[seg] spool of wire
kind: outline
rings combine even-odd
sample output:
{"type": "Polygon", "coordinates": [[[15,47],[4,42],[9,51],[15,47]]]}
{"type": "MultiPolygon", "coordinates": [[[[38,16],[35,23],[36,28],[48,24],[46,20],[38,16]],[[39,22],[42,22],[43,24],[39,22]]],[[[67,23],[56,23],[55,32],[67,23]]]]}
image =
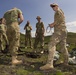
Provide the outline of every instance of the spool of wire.
{"type": "Polygon", "coordinates": [[[51,32],[52,33],[51,29],[53,29],[49,27],[51,26],[47,26],[46,31],[46,33],[50,33],[51,32]]]}

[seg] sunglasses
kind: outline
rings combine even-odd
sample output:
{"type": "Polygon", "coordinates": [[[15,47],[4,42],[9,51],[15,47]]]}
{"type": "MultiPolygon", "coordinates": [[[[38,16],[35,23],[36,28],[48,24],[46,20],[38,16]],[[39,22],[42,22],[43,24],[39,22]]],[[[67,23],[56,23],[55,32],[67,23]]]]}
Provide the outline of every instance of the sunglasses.
{"type": "Polygon", "coordinates": [[[52,6],[50,7],[54,7],[56,6],[52,6]]]}

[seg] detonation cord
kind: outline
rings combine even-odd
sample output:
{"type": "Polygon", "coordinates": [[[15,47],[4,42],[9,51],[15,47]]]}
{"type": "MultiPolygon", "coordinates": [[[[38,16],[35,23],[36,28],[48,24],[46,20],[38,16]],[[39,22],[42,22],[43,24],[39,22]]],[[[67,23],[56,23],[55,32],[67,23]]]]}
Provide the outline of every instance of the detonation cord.
{"type": "Polygon", "coordinates": [[[46,33],[51,33],[49,32],[53,33],[52,30],[53,29],[49,26],[47,26],[46,31],[46,33]]]}

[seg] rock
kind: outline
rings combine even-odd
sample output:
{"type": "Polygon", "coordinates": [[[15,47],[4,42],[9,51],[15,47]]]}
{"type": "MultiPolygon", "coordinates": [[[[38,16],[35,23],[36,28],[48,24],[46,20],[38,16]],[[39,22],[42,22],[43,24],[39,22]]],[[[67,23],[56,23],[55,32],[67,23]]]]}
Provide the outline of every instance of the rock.
{"type": "Polygon", "coordinates": [[[71,58],[69,58],[69,64],[73,64],[76,65],[76,57],[75,56],[71,58]]]}
{"type": "Polygon", "coordinates": [[[55,51],[54,59],[55,61],[59,59],[59,52],[57,51],[55,51]]]}

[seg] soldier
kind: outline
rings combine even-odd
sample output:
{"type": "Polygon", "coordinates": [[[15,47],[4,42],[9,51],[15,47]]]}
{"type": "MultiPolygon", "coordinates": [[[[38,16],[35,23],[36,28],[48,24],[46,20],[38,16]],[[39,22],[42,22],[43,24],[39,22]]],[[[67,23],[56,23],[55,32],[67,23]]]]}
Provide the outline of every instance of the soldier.
{"type": "Polygon", "coordinates": [[[31,32],[32,28],[29,21],[28,20],[24,28],[25,32],[25,44],[27,49],[28,43],[30,44],[30,48],[32,48],[32,44],[31,37],[31,32]]]}
{"type": "Polygon", "coordinates": [[[4,40],[6,45],[7,47],[9,43],[8,42],[8,41],[6,33],[7,28],[5,24],[6,24],[6,20],[4,18],[0,18],[0,47],[2,52],[4,51],[4,47],[3,44],[4,44],[3,40],[4,40]]]}
{"type": "Polygon", "coordinates": [[[36,31],[35,35],[36,39],[35,37],[34,49],[36,49],[39,42],[40,42],[42,50],[44,46],[44,33],[45,31],[43,22],[41,22],[41,17],[40,16],[36,16],[38,17],[36,18],[38,22],[36,24],[36,31]]]}
{"type": "Polygon", "coordinates": [[[54,28],[54,34],[53,34],[50,42],[48,46],[49,51],[47,64],[39,68],[42,70],[53,69],[54,69],[53,63],[55,51],[56,50],[56,46],[60,41],[61,51],[61,52],[63,56],[63,62],[62,61],[60,62],[64,64],[62,65],[66,65],[67,67],[68,63],[68,51],[66,47],[66,43],[67,33],[65,23],[65,17],[63,11],[59,8],[58,4],[54,3],[50,5],[55,12],[54,18],[54,22],[48,25],[52,28],[53,26],[54,28]]]}
{"type": "Polygon", "coordinates": [[[9,10],[6,12],[5,11],[4,18],[6,19],[7,31],[7,35],[9,42],[9,50],[11,54],[12,58],[12,65],[14,65],[22,63],[22,61],[21,60],[17,60],[17,51],[19,46],[20,38],[20,30],[19,26],[23,21],[24,19],[23,18],[22,11],[19,9],[15,7],[16,8],[13,8],[9,10]]]}

